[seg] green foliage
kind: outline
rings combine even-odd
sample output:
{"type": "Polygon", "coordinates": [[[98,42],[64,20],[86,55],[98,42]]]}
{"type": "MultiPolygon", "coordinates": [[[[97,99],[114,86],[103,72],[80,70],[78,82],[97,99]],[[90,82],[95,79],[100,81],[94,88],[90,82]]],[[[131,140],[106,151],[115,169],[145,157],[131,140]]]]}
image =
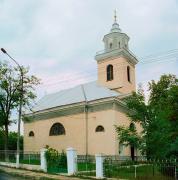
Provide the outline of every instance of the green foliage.
{"type": "Polygon", "coordinates": [[[178,79],[173,75],[163,75],[158,82],[152,81],[149,84],[149,98],[147,103],[145,100],[144,91],[140,87],[137,93],[133,92],[131,96],[125,99],[126,105],[129,110],[128,115],[132,122],[139,123],[143,129],[141,133],[139,134],[130,130],[129,128],[118,127],[116,128],[118,135],[119,139],[127,144],[133,145],[141,149],[143,153],[147,155],[150,158],[163,158],[167,157],[174,156],[178,157],[178,145],[177,141],[178,137],[178,79]]]}
{"type": "Polygon", "coordinates": [[[141,141],[141,139],[137,132],[135,128],[133,129],[128,128],[124,126],[115,126],[116,131],[119,137],[122,137],[122,139],[120,139],[120,143],[122,143],[122,144],[127,146],[129,145],[133,146],[137,148],[139,148],[139,145],[141,141]]]}
{"type": "Polygon", "coordinates": [[[47,150],[46,154],[47,164],[49,171],[53,171],[53,169],[58,169],[56,170],[60,171],[60,169],[67,169],[67,157],[65,152],[63,150],[61,153],[59,152],[55,149],[51,148],[48,146],[46,146],[47,150]]]}
{"type": "Polygon", "coordinates": [[[22,89],[22,82],[21,71],[17,68],[12,67],[6,63],[1,63],[0,61],[0,127],[4,132],[5,141],[5,145],[4,149],[8,149],[8,139],[9,131],[8,126],[17,121],[10,119],[12,112],[18,111],[18,108],[21,101],[22,93],[23,95],[22,103],[24,109],[30,108],[30,105],[36,96],[34,87],[39,84],[39,80],[34,76],[33,75],[29,75],[29,69],[27,68],[21,67],[23,74],[23,92],[22,89]]]}
{"type": "MultiPolygon", "coordinates": [[[[17,148],[17,133],[15,132],[9,132],[8,142],[9,140],[8,146],[8,150],[16,150],[17,148]]],[[[4,133],[1,129],[0,131],[0,150],[4,150],[4,143],[5,145],[4,138],[4,133]]],[[[23,136],[20,136],[20,149],[23,150],[23,136]]]]}

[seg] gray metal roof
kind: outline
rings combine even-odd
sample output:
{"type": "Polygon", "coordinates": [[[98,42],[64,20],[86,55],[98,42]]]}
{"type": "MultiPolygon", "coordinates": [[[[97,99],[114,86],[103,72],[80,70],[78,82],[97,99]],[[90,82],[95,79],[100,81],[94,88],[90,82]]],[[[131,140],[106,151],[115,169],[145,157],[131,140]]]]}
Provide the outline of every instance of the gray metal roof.
{"type": "Polygon", "coordinates": [[[83,102],[85,101],[85,97],[86,95],[86,100],[89,101],[105,98],[117,96],[121,95],[121,94],[115,91],[109,89],[105,87],[98,85],[96,81],[95,81],[93,82],[92,82],[81,85],[68,89],[60,91],[56,93],[50,94],[45,96],[40,100],[38,102],[34,108],[33,107],[33,111],[39,111],[47,109],[65,105],[69,105],[75,103],[83,102]]]}

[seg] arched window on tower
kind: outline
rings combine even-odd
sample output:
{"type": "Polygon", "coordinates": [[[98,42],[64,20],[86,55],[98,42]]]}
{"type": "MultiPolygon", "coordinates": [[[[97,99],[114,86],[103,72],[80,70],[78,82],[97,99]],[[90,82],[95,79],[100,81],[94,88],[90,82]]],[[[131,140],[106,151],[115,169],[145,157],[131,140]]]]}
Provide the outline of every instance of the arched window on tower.
{"type": "Polygon", "coordinates": [[[107,67],[107,81],[109,81],[113,80],[113,65],[109,64],[107,67]]]}
{"type": "Polygon", "coordinates": [[[112,43],[109,44],[110,49],[112,49],[112,43]]]}
{"type": "Polygon", "coordinates": [[[32,131],[29,132],[29,137],[34,137],[34,132],[32,131]]]}
{"type": "Polygon", "coordinates": [[[96,127],[95,132],[104,132],[104,127],[100,125],[96,127]]]}
{"type": "Polygon", "coordinates": [[[65,135],[65,130],[64,126],[60,123],[56,123],[54,124],[53,124],[50,130],[50,131],[49,135],[51,136],[64,135],[65,135]]]}
{"type": "Polygon", "coordinates": [[[120,49],[120,41],[118,44],[118,45],[120,49]]]}
{"type": "Polygon", "coordinates": [[[127,76],[128,82],[132,82],[130,80],[130,68],[131,67],[127,66],[127,76]]]}

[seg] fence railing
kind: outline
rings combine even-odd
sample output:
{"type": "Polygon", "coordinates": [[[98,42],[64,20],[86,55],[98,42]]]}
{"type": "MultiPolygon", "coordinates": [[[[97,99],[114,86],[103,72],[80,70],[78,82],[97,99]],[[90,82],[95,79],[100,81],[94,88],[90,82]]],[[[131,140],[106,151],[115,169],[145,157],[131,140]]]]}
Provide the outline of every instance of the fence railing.
{"type": "MultiPolygon", "coordinates": [[[[76,149],[71,148],[67,148],[67,157],[64,153],[59,154],[59,156],[54,158],[47,158],[46,149],[41,149],[41,152],[25,151],[20,151],[20,164],[30,164],[24,166],[29,166],[35,168],[38,166],[30,166],[33,165],[40,165],[40,170],[46,172],[58,174],[59,173],[68,173],[68,175],[87,176],[93,176],[97,178],[101,178],[105,177],[108,178],[131,179],[154,179],[165,180],[178,179],[178,162],[174,159],[155,160],[151,159],[148,160],[146,157],[134,157],[134,160],[127,156],[103,156],[102,154],[98,154],[94,156],[88,155],[77,155],[76,149]]],[[[9,162],[16,163],[16,151],[0,151],[0,162],[9,162]]],[[[8,164],[6,163],[0,163],[3,164],[8,164]]]]}
{"type": "Polygon", "coordinates": [[[127,156],[113,155],[104,155],[102,156],[106,159],[117,160],[121,162],[124,161],[143,161],[147,160],[147,157],[145,156],[133,156],[135,157],[127,156]]]}
{"type": "Polygon", "coordinates": [[[95,156],[89,155],[77,155],[77,174],[79,175],[92,176],[96,176],[96,165],[95,156]]]}
{"type": "Polygon", "coordinates": [[[52,157],[54,156],[50,156],[50,157],[46,159],[47,163],[47,172],[53,174],[63,173],[67,173],[67,158],[65,154],[63,153],[59,153],[55,155],[55,158],[52,157]]]}
{"type": "Polygon", "coordinates": [[[154,160],[140,159],[136,161],[124,160],[120,160],[120,158],[117,158],[109,157],[108,156],[104,158],[104,167],[104,175],[105,177],[114,178],[133,179],[131,178],[146,179],[159,179],[163,180],[170,179],[176,179],[177,177],[178,169],[178,165],[176,160],[175,159],[159,160],[154,160]]]}
{"type": "MultiPolygon", "coordinates": [[[[20,151],[20,160],[19,160],[21,164],[25,164],[40,165],[40,152],[28,151],[20,151]]],[[[15,151],[7,150],[9,151],[2,151],[1,149],[0,154],[0,162],[7,162],[16,163],[16,156],[17,152],[15,151]]]]}

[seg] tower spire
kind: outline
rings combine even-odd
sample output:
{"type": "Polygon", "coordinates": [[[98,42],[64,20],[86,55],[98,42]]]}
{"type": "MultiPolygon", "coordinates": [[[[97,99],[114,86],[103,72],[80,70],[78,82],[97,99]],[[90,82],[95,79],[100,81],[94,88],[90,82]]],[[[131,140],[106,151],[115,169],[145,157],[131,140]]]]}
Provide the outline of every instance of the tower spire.
{"type": "Polygon", "coordinates": [[[121,28],[120,30],[119,25],[117,22],[117,11],[115,8],[114,13],[114,22],[111,29],[111,32],[121,32],[121,28]]]}
{"type": "Polygon", "coordinates": [[[114,13],[114,23],[117,23],[117,10],[115,8],[114,13]]]}

